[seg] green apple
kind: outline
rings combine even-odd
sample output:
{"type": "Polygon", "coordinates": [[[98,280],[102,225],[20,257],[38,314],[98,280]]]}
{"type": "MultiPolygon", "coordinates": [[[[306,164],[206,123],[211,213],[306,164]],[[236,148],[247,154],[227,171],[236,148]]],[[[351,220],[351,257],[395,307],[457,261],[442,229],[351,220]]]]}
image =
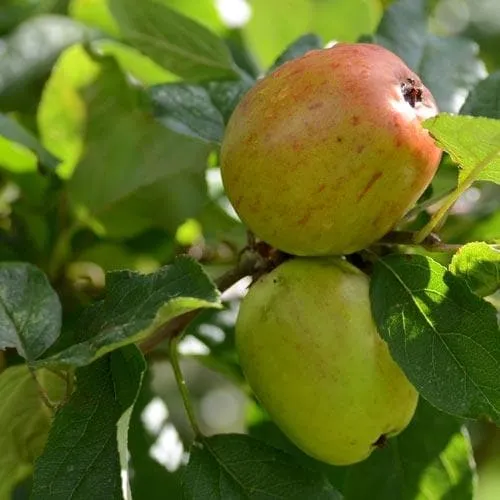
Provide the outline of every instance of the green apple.
{"type": "Polygon", "coordinates": [[[304,56],[286,63],[258,82],[242,99],[230,119],[221,148],[221,170],[226,193],[243,222],[260,238],[279,249],[292,254],[305,256],[346,254],[365,248],[391,230],[417,200],[432,180],[441,158],[441,151],[420,122],[438,113],[434,99],[418,77],[394,54],[378,45],[339,43],[332,48],[311,51],[304,56]]]}
{"type": "Polygon", "coordinates": [[[388,438],[399,433],[409,424],[417,405],[418,394],[389,353],[388,346],[378,333],[371,314],[368,277],[349,263],[335,258],[310,259],[298,258],[286,262],[255,282],[242,302],[236,326],[236,344],[244,374],[256,396],[275,422],[292,441],[307,454],[330,464],[345,465],[362,461],[388,438]]]}

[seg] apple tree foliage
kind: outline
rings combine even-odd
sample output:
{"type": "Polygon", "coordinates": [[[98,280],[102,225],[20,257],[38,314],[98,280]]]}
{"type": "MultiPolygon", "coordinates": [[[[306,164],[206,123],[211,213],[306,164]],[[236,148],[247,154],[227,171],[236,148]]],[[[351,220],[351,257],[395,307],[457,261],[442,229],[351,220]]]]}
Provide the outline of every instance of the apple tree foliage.
{"type": "Polygon", "coordinates": [[[481,492],[482,468],[500,464],[500,334],[498,324],[500,276],[500,95],[500,28],[487,18],[494,2],[446,2],[418,0],[306,0],[227,2],[201,0],[4,0],[0,6],[0,409],[0,500],[29,497],[35,500],[150,499],[471,499],[481,492]],[[263,73],[332,40],[377,42],[398,54],[420,76],[436,98],[442,113],[424,124],[446,153],[433,183],[394,234],[350,259],[370,265],[372,312],[393,356],[422,396],[411,426],[364,462],[348,467],[330,467],[303,454],[287,440],[250,394],[234,351],[233,326],[241,294],[220,294],[271,257],[251,241],[230,208],[221,187],[217,156],[227,120],[241,97],[263,73]],[[218,373],[247,394],[242,429],[213,434],[199,424],[199,401],[205,386],[184,381],[185,366],[218,373]],[[175,467],[165,467],[153,452],[162,428],[148,426],[143,414],[160,397],[166,400],[170,430],[177,429],[186,451],[175,467]],[[252,16],[234,27],[221,12],[232,4],[251,5],[252,16]],[[154,380],[173,373],[179,390],[162,394],[154,380]],[[202,347],[197,354],[185,348],[189,340],[202,347]]]}

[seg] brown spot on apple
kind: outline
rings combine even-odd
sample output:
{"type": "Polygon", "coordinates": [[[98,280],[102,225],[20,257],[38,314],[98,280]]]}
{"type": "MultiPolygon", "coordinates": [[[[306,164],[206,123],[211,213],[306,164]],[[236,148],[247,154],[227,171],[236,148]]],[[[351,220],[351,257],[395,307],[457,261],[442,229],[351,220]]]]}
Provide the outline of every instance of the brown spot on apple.
{"type": "Polygon", "coordinates": [[[308,109],[313,110],[321,108],[323,105],[323,103],[321,102],[317,102],[308,106],[308,109]]]}
{"type": "Polygon", "coordinates": [[[382,177],[383,173],[379,171],[374,173],[365,187],[362,192],[358,195],[357,200],[358,203],[368,192],[378,180],[382,177]]]}
{"type": "Polygon", "coordinates": [[[360,120],[359,116],[354,115],[351,119],[351,122],[353,126],[357,126],[360,122],[360,120]]]}
{"type": "Polygon", "coordinates": [[[326,185],[327,184],[320,184],[320,186],[318,188],[317,192],[319,193],[323,191],[325,189],[326,185]]]}
{"type": "Polygon", "coordinates": [[[356,151],[358,154],[363,153],[361,152],[365,149],[365,145],[358,145],[356,149],[356,151]]]}
{"type": "Polygon", "coordinates": [[[310,218],[311,217],[311,213],[309,212],[303,216],[298,222],[299,225],[305,225],[310,218]]]}

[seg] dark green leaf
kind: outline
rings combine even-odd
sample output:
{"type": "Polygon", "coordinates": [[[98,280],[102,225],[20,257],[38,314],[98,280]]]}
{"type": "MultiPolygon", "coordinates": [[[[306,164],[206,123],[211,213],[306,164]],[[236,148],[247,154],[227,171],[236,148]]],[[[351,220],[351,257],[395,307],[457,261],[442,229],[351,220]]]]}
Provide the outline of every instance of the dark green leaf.
{"type": "Polygon", "coordinates": [[[428,34],[427,26],[428,22],[428,9],[427,0],[399,0],[394,2],[385,12],[379,25],[375,37],[375,41],[383,45],[387,48],[400,56],[409,66],[415,70],[418,68],[424,55],[424,50],[428,34]]]}
{"type": "Polygon", "coordinates": [[[112,500],[122,499],[118,432],[117,427],[120,420],[125,413],[130,411],[139,390],[145,365],[142,356],[136,347],[128,346],[103,358],[88,366],[77,370],[76,375],[77,380],[76,389],[69,402],[56,414],[44,452],[35,465],[34,481],[32,496],[32,500],[56,500],[100,498],[112,500]]]}
{"type": "Polygon", "coordinates": [[[250,421],[248,429],[249,435],[266,443],[266,444],[282,450],[294,456],[300,464],[307,468],[322,471],[324,475],[337,490],[343,493],[341,489],[343,485],[348,467],[338,466],[334,466],[317,460],[306,454],[292,443],[263,410],[256,403],[248,413],[250,421]]]}
{"type": "Polygon", "coordinates": [[[61,326],[61,306],[58,296],[51,287],[45,274],[33,265],[26,263],[9,262],[0,264],[0,350],[9,347],[16,348],[19,354],[30,361],[35,360],[55,342],[59,335],[61,326]]]}
{"type": "Polygon", "coordinates": [[[322,39],[318,36],[314,34],[307,34],[300,37],[287,47],[283,53],[279,56],[271,67],[268,72],[271,72],[278,67],[286,62],[301,56],[305,55],[308,51],[322,48],[323,44],[322,39]]]}
{"type": "Polygon", "coordinates": [[[484,64],[478,55],[478,47],[476,43],[466,38],[458,37],[441,38],[436,36],[428,35],[425,47],[425,53],[418,68],[417,72],[432,93],[441,111],[458,112],[468,92],[481,80],[487,75],[484,64]],[[446,61],[445,66],[442,61],[446,61]]]}
{"type": "Polygon", "coordinates": [[[194,443],[191,452],[190,459],[183,478],[183,486],[186,499],[205,500],[249,499],[253,500],[276,499],[298,500],[309,499],[322,500],[331,499],[340,500],[340,496],[320,472],[303,467],[291,455],[244,435],[234,434],[213,436],[194,443]]]}
{"type": "Polygon", "coordinates": [[[476,418],[487,416],[500,423],[500,338],[495,309],[492,305],[475,295],[463,280],[456,277],[432,259],[416,255],[394,255],[377,261],[372,278],[370,292],[374,317],[381,335],[388,343],[392,355],[421,394],[439,409],[458,416],[476,418]]]}
{"type": "Polygon", "coordinates": [[[35,82],[47,75],[58,56],[66,47],[79,42],[96,37],[95,33],[88,28],[72,20],[62,16],[46,15],[29,19],[18,27],[5,41],[0,57],[0,109],[7,111],[15,109],[16,102],[12,101],[13,98],[21,95],[35,82]]]}
{"type": "Polygon", "coordinates": [[[45,167],[53,169],[58,165],[59,160],[44,148],[34,136],[15,121],[7,116],[0,114],[0,135],[14,142],[21,144],[29,149],[38,156],[39,162],[45,167]]]}
{"type": "Polygon", "coordinates": [[[478,83],[470,93],[460,111],[460,114],[467,115],[480,116],[498,119],[500,118],[500,72],[497,72],[490,75],[484,80],[478,83]]]}
{"type": "Polygon", "coordinates": [[[454,256],[450,265],[450,271],[455,275],[465,280],[473,292],[482,297],[493,294],[500,286],[500,252],[483,242],[474,242],[466,245],[460,248],[454,256]]]}
{"type": "Polygon", "coordinates": [[[476,43],[468,39],[457,37],[449,37],[443,38],[430,34],[428,30],[428,0],[399,0],[391,5],[385,12],[376,34],[374,40],[400,56],[422,79],[432,92],[441,110],[457,112],[461,105],[466,94],[480,80],[486,75],[484,65],[478,56],[478,48],[476,43]]]}
{"type": "MultiPolygon", "coordinates": [[[[41,400],[39,390],[26,365],[18,365],[7,368],[0,375],[0,427],[2,431],[0,435],[0,499],[10,499],[12,490],[18,483],[31,474],[34,461],[41,453],[45,444],[50,427],[51,419],[50,411],[41,400]]],[[[52,401],[58,401],[62,396],[64,383],[58,376],[46,370],[37,371],[38,380],[52,401]]]]}
{"type": "Polygon", "coordinates": [[[244,79],[232,81],[209,82],[206,86],[213,104],[215,105],[223,117],[225,123],[227,123],[236,106],[246,92],[252,87],[255,82],[250,78],[242,78],[244,79]]]}
{"type": "Polygon", "coordinates": [[[466,429],[456,419],[440,412],[421,399],[415,415],[408,428],[400,435],[390,439],[384,449],[375,451],[367,460],[349,468],[343,492],[346,500],[392,500],[437,499],[470,500],[474,499],[475,479],[475,469],[470,441],[466,429]]]}
{"type": "Polygon", "coordinates": [[[229,50],[222,40],[203,26],[171,9],[164,5],[151,0],[144,0],[139,3],[134,0],[110,0],[111,9],[125,38],[133,45],[143,52],[160,65],[184,78],[191,80],[201,80],[237,77],[237,70],[232,60],[229,50]]]}
{"type": "Polygon", "coordinates": [[[202,307],[219,307],[220,301],[219,292],[198,263],[189,257],[179,257],[170,265],[164,267],[152,274],[144,275],[129,271],[108,272],[106,280],[106,293],[105,298],[86,309],[75,329],[75,344],[58,353],[39,362],[43,365],[64,364],[82,366],[90,363],[97,358],[124,345],[143,340],[172,318],[181,314],[202,307]]]}
{"type": "Polygon", "coordinates": [[[181,83],[175,83],[150,87],[149,94],[152,100],[154,114],[159,122],[167,128],[179,134],[211,143],[220,143],[224,132],[224,124],[222,116],[212,103],[206,89],[198,85],[181,83]]]}
{"type": "Polygon", "coordinates": [[[469,182],[469,176],[473,174],[474,180],[484,180],[500,184],[500,141],[500,120],[479,117],[459,116],[441,114],[436,117],[426,120],[424,125],[441,146],[448,152],[453,160],[460,165],[459,184],[465,181],[469,182]]]}

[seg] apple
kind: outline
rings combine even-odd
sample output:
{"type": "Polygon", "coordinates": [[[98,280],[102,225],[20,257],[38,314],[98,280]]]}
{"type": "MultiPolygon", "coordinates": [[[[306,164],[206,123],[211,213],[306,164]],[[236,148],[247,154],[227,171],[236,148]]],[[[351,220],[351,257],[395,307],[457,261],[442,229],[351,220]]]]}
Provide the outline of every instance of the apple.
{"type": "Polygon", "coordinates": [[[243,371],[258,400],[289,439],[310,456],[331,464],[346,465],[364,460],[390,437],[400,433],[409,423],[417,406],[418,394],[389,353],[388,346],[378,333],[371,314],[368,277],[352,265],[335,257],[325,258],[295,258],[282,264],[253,284],[242,302],[236,325],[236,345],[243,371]]]}
{"type": "Polygon", "coordinates": [[[331,48],[311,51],[302,57],[289,61],[261,80],[243,97],[231,117],[221,147],[221,172],[227,195],[241,219],[258,237],[279,249],[292,254],[306,256],[348,254],[367,247],[393,228],[414,204],[432,180],[441,158],[441,151],[421,124],[423,120],[437,114],[437,107],[430,92],[400,58],[383,47],[372,44],[339,43],[331,48]]]}

